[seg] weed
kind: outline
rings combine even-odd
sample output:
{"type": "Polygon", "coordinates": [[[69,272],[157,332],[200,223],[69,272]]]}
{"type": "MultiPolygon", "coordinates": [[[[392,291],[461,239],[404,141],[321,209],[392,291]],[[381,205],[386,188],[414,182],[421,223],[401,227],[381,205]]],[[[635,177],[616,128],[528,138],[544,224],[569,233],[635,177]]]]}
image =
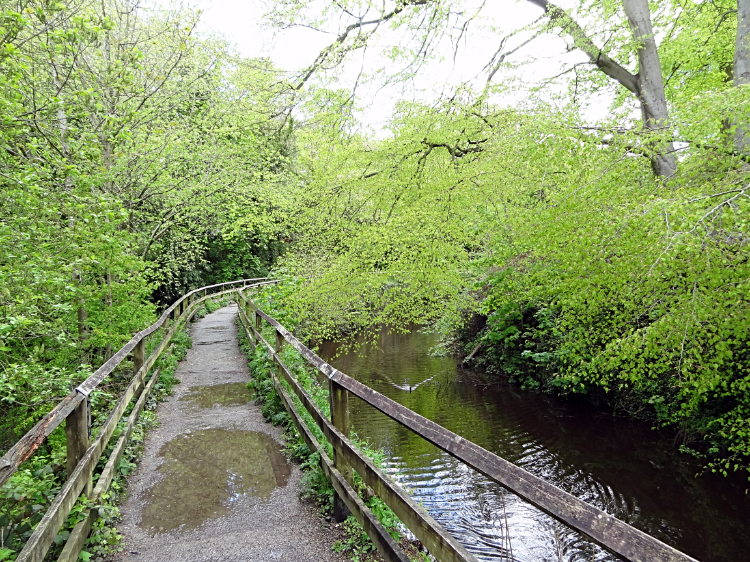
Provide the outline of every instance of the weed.
{"type": "Polygon", "coordinates": [[[359,562],[369,559],[375,550],[375,547],[367,535],[354,517],[350,515],[343,523],[345,538],[335,542],[333,546],[333,550],[339,553],[343,553],[349,556],[353,562],[359,562]]]}
{"type": "MultiPolygon", "coordinates": [[[[248,354],[252,377],[248,387],[254,390],[266,421],[285,427],[286,450],[290,457],[299,462],[304,473],[301,483],[300,497],[314,501],[319,507],[322,515],[330,515],[333,510],[334,491],[320,465],[320,456],[318,452],[311,452],[296,429],[276,392],[271,375],[276,367],[262,344],[253,349],[245,334],[244,328],[238,318],[238,329],[241,349],[248,354]]],[[[328,389],[319,383],[316,375],[296,350],[286,345],[281,353],[282,359],[301,385],[305,389],[325,415],[330,415],[328,389]]],[[[342,526],[346,537],[334,544],[334,550],[349,555],[354,562],[369,560],[375,552],[375,547],[354,517],[349,517],[342,526]]],[[[362,499],[393,538],[398,541],[401,537],[399,530],[404,526],[389,507],[369,489],[355,471],[354,476],[354,487],[362,499]]],[[[315,422],[294,394],[290,392],[295,408],[328,455],[332,456],[332,448],[315,422]]],[[[377,465],[382,467],[383,454],[352,433],[351,440],[377,465]]],[[[269,341],[273,334],[268,327],[264,337],[269,341]]]]}

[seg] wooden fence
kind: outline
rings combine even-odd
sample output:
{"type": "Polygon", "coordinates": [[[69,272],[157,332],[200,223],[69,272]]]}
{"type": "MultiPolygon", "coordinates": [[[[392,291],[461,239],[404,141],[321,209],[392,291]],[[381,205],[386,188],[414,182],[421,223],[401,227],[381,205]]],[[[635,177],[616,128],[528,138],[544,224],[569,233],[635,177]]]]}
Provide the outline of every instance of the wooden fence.
{"type": "MultiPolygon", "coordinates": [[[[248,279],[204,287],[186,294],[165,311],[158,321],[135,336],[42,419],[0,459],[0,485],[4,484],[60,424],[65,421],[68,478],[17,557],[17,562],[37,562],[42,561],[82,492],[94,505],[107,490],[115,475],[122,455],[137,418],[159,377],[157,370],[146,383],[147,375],[178,329],[194,315],[201,303],[210,298],[235,293],[249,286],[257,287],[278,282],[262,279],[248,279]],[[91,441],[90,395],[131,353],[133,362],[133,376],[128,386],[101,427],[95,438],[91,441]],[[127,407],[134,398],[136,402],[127,421],[126,427],[116,443],[92,491],[92,479],[94,470],[127,407]],[[149,357],[145,359],[146,340],[162,327],[162,338],[149,357]]],[[[96,510],[86,510],[84,519],[77,524],[67,540],[58,562],[76,562],[97,515],[96,510]]]]}
{"type": "MultiPolygon", "coordinates": [[[[278,282],[259,279],[248,279],[204,287],[188,293],[166,310],[157,322],[134,337],[40,421],[0,459],[0,485],[4,484],[60,424],[65,421],[68,479],[37,526],[17,558],[17,562],[41,562],[82,493],[95,505],[112,481],[137,418],[158,378],[159,371],[148,374],[181,325],[188,321],[207,298],[236,293],[240,317],[251,343],[264,345],[279,368],[272,381],[290,416],[311,450],[319,452],[323,470],[335,489],[335,517],[342,518],[348,510],[356,517],[387,561],[406,562],[410,560],[352,488],[354,470],[440,562],[476,562],[475,558],[400,487],[357,448],[350,440],[348,397],[351,393],[453,456],[623,559],[634,562],[696,562],[692,558],[586,503],[384,396],[333,368],[305,346],[275,320],[261,311],[245,292],[278,282]],[[133,378],[92,442],[90,436],[90,394],[132,353],[133,378]],[[331,419],[329,420],[299,383],[279,355],[285,342],[295,348],[307,362],[326,378],[329,386],[331,419]],[[134,398],[137,402],[94,487],[92,483],[93,472],[127,407],[134,398]],[[330,443],[334,453],[331,460],[304,422],[282,380],[286,382],[330,443]],[[145,359],[145,341],[161,328],[162,338],[149,357],[145,359]],[[261,328],[263,321],[271,326],[276,336],[273,345],[262,337],[261,328]]],[[[72,531],[57,562],[75,562],[98,515],[92,508],[72,531]]]]}
{"type": "MultiPolygon", "coordinates": [[[[334,487],[336,504],[344,503],[361,524],[386,560],[407,562],[408,558],[360,499],[352,487],[352,470],[356,470],[360,477],[391,509],[439,562],[469,561],[476,562],[475,558],[401,488],[360,451],[349,439],[348,393],[353,394],[415,433],[571,528],[581,533],[611,553],[629,562],[686,562],[695,560],[645,533],[588,504],[555,486],[410,410],[330,366],[298,340],[278,322],[260,310],[241,290],[238,294],[239,314],[252,345],[263,344],[277,366],[278,374],[273,374],[274,385],[295,425],[311,450],[320,452],[322,468],[334,487]],[[327,379],[329,387],[331,421],[327,418],[283,362],[280,355],[285,342],[298,351],[305,360],[327,379]],[[333,459],[329,458],[295,408],[292,398],[282,384],[282,380],[286,382],[333,447],[333,459]],[[273,346],[261,335],[261,328],[264,321],[274,329],[275,339],[273,346]]],[[[334,505],[334,511],[341,511],[341,506],[334,505]]]]}

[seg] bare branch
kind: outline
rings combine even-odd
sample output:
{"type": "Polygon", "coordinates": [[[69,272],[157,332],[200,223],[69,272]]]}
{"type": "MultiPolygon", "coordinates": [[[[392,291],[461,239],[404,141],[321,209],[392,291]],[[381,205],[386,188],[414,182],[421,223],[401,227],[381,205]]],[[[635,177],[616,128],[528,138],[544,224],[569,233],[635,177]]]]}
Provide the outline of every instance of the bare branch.
{"type": "Polygon", "coordinates": [[[369,26],[377,26],[391,19],[400,13],[406,8],[410,6],[419,6],[428,4],[430,0],[408,0],[398,5],[391,11],[376,19],[365,21],[361,18],[356,22],[348,25],[335,41],[320,52],[311,66],[307,68],[303,76],[297,85],[292,88],[295,90],[300,90],[316,71],[322,67],[336,51],[339,47],[343,45],[353,31],[360,30],[369,26]]]}

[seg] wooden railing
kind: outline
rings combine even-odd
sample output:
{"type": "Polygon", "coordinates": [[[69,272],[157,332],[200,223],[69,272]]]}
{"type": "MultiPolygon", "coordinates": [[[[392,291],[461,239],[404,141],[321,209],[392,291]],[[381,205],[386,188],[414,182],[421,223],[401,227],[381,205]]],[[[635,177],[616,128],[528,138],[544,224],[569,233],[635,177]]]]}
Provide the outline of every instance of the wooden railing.
{"type": "Polygon", "coordinates": [[[360,477],[390,508],[439,562],[469,561],[476,562],[475,558],[400,487],[357,448],[349,439],[348,393],[353,394],[420,436],[561,522],[581,533],[611,553],[631,562],[686,562],[695,560],[645,533],[588,504],[555,486],[410,410],[330,366],[298,340],[280,324],[262,311],[243,291],[238,294],[239,314],[252,345],[263,344],[277,366],[278,373],[272,375],[275,387],[295,425],[311,450],[319,452],[323,469],[335,489],[334,516],[341,516],[343,502],[358,520],[386,560],[408,562],[408,558],[362,501],[352,487],[352,470],[356,470],[360,477]],[[329,387],[331,421],[327,418],[279,356],[285,342],[295,348],[306,361],[327,379],[329,387]],[[281,380],[285,381],[331,444],[334,453],[332,461],[303,420],[281,380]],[[260,329],[264,321],[271,326],[275,335],[274,346],[264,339],[260,329]]]}
{"type": "MultiPolygon", "coordinates": [[[[137,418],[159,377],[157,370],[146,383],[146,377],[179,328],[193,316],[202,302],[213,297],[235,293],[249,286],[256,287],[279,282],[262,279],[248,279],[204,287],[186,294],[166,310],[156,323],[138,333],[124,346],[63,400],[41,420],[0,459],[0,485],[4,484],[60,424],[65,421],[68,478],[17,557],[17,562],[38,562],[43,559],[82,492],[94,504],[106,492],[116,473],[120,460],[137,418]],[[131,353],[133,362],[133,376],[128,386],[92,441],[91,436],[90,395],[131,353]],[[134,398],[136,402],[127,421],[126,427],[116,443],[92,491],[93,472],[127,407],[134,398]],[[163,332],[162,338],[149,357],[145,359],[146,340],[161,328],[163,332]]],[[[87,510],[68,538],[58,562],[76,562],[97,515],[96,510],[87,510]]]]}
{"type": "MultiPolygon", "coordinates": [[[[278,374],[273,375],[274,385],[288,412],[311,451],[319,451],[323,470],[335,489],[335,517],[342,518],[348,510],[356,517],[387,561],[406,562],[410,560],[352,488],[353,469],[440,562],[477,561],[472,555],[401,488],[350,441],[348,394],[353,394],[448,453],[623,559],[634,562],[696,562],[692,558],[592,506],[399,404],[333,368],[305,346],[275,320],[261,311],[244,292],[279,282],[250,279],[204,287],[188,293],[167,309],[153,325],[137,334],[110,359],[65,398],[0,459],[0,485],[4,484],[60,424],[65,420],[68,478],[18,556],[18,562],[38,562],[43,559],[82,492],[94,505],[112,482],[136,420],[159,376],[158,371],[146,377],[181,325],[189,320],[206,299],[233,293],[237,295],[240,317],[251,343],[264,345],[278,367],[278,374]],[[92,441],[90,437],[90,395],[131,353],[133,362],[133,378],[92,441]],[[307,362],[326,378],[329,386],[331,420],[325,415],[283,362],[279,354],[285,342],[295,348],[307,362]],[[301,417],[281,380],[286,382],[332,446],[334,454],[331,460],[301,417]],[[128,406],[134,398],[136,402],[94,488],[92,482],[94,469],[128,406]],[[159,329],[163,330],[162,338],[149,357],[145,358],[145,341],[159,329]],[[263,321],[270,325],[275,335],[274,346],[262,337],[261,328],[263,321]]],[[[67,540],[58,562],[75,562],[98,515],[93,509],[86,512],[67,540]]]]}

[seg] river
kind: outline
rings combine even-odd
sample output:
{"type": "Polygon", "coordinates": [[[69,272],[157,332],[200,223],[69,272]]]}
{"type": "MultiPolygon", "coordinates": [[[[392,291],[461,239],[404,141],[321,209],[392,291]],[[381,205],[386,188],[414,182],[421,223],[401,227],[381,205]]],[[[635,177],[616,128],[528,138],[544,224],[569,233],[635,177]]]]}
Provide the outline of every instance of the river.
{"type": "MultiPolygon", "coordinates": [[[[409,408],[703,562],[737,562],[750,559],[750,484],[744,475],[725,478],[712,474],[695,477],[701,468],[678,450],[670,433],[651,430],[650,425],[619,418],[579,400],[568,400],[528,391],[461,368],[452,357],[431,357],[429,351],[435,344],[435,336],[415,331],[409,334],[394,334],[383,328],[376,344],[365,345],[356,353],[337,354],[338,344],[329,341],[322,345],[319,354],[338,369],[409,408]]],[[[355,397],[349,402],[354,432],[385,452],[385,470],[480,560],[554,561],[613,560],[617,559],[506,490],[482,476],[355,397]]]]}

